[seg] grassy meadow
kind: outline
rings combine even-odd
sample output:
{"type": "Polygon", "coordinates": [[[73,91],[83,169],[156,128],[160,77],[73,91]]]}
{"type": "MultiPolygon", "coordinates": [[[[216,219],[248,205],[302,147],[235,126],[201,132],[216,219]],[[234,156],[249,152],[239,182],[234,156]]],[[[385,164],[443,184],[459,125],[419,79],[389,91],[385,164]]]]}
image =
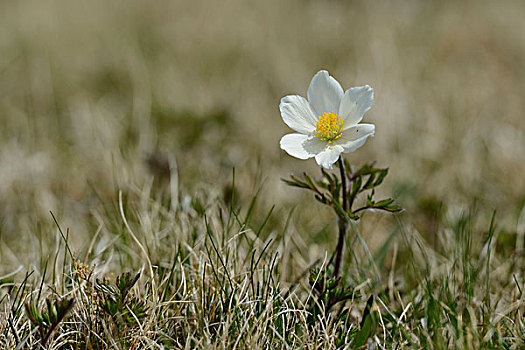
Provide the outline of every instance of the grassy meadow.
{"type": "Polygon", "coordinates": [[[521,349],[525,347],[525,111],[525,3],[518,1],[357,1],[344,0],[104,1],[0,1],[0,349],[521,349]],[[279,148],[279,139],[290,130],[282,121],[278,106],[283,95],[305,95],[312,76],[320,69],[326,69],[346,88],[368,84],[375,89],[374,105],[362,121],[376,125],[376,135],[357,151],[344,156],[354,168],[371,162],[390,171],[376,195],[394,198],[405,210],[401,213],[368,212],[348,230],[340,281],[330,278],[331,260],[337,241],[337,217],[309,193],[282,183],[290,174],[322,176],[315,160],[295,160],[279,148]],[[344,293],[336,303],[330,293],[344,293]]]}

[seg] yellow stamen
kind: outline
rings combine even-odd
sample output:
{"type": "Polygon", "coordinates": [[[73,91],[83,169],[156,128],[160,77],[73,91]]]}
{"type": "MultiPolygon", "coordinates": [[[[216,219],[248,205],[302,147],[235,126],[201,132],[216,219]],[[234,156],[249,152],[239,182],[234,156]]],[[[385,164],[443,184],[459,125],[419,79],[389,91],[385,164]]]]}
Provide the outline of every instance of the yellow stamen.
{"type": "Polygon", "coordinates": [[[335,140],[342,136],[343,126],[343,122],[342,118],[333,112],[326,112],[321,116],[319,116],[319,119],[316,123],[316,129],[314,132],[314,136],[318,137],[320,140],[327,141],[330,143],[335,140]]]}

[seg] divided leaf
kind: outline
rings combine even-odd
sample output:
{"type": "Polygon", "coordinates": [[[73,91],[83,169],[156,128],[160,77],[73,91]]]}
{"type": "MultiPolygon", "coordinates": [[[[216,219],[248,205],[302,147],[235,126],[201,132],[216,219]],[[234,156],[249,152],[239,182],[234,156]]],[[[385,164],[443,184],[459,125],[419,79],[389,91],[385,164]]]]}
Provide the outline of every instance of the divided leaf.
{"type": "Polygon", "coordinates": [[[321,168],[322,179],[314,179],[304,172],[302,178],[291,175],[289,179],[282,179],[283,182],[290,186],[307,189],[313,192],[316,200],[323,204],[331,206],[340,218],[345,218],[347,214],[351,220],[359,220],[359,212],[371,209],[378,209],[393,213],[403,211],[399,205],[395,204],[393,199],[389,198],[375,202],[374,200],[375,188],[382,184],[388,173],[388,168],[376,168],[374,162],[366,164],[353,173],[350,164],[348,160],[344,159],[345,170],[345,175],[347,182],[346,194],[342,194],[342,183],[336,174],[327,172],[324,168],[321,168]],[[366,206],[353,210],[352,208],[358,196],[365,191],[369,191],[367,197],[366,206]],[[346,215],[341,208],[346,208],[346,215]],[[346,199],[346,205],[342,202],[346,199]]]}
{"type": "Polygon", "coordinates": [[[26,315],[34,326],[38,328],[40,335],[41,344],[44,346],[55,330],[65,318],[72,309],[75,303],[74,298],[54,299],[47,298],[46,301],[46,311],[38,309],[37,303],[26,303],[25,305],[26,315]]]}

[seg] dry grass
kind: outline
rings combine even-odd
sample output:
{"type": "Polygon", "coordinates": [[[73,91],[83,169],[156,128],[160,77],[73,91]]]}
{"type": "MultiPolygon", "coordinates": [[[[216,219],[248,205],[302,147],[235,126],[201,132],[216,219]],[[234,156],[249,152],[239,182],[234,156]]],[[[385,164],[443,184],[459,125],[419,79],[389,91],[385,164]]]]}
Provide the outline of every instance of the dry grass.
{"type": "Polygon", "coordinates": [[[41,337],[25,314],[23,304],[33,299],[41,306],[49,295],[74,298],[77,302],[48,345],[52,347],[134,348],[235,348],[335,348],[340,331],[351,337],[359,327],[369,295],[374,295],[378,326],[370,341],[380,347],[445,348],[518,348],[523,345],[523,288],[525,139],[523,122],[525,79],[524,4],[518,1],[413,2],[311,1],[306,0],[250,2],[236,0],[192,2],[91,1],[84,2],[52,1],[0,2],[0,306],[0,347],[37,347],[41,337]],[[359,225],[381,272],[378,281],[359,242],[352,237],[345,283],[360,293],[348,306],[346,324],[336,322],[331,313],[313,323],[307,316],[312,310],[307,268],[327,262],[336,242],[332,214],[304,194],[279,182],[290,173],[318,172],[314,163],[292,159],[279,150],[278,141],[287,130],[277,111],[280,97],[294,92],[304,95],[311,76],[321,68],[328,69],[346,88],[367,83],[375,88],[376,101],[364,120],[376,124],[376,136],[349,158],[354,165],[374,159],[391,170],[381,193],[394,195],[407,210],[397,219],[381,214],[367,214],[359,225]],[[102,309],[96,278],[109,280],[110,286],[122,272],[143,271],[131,294],[146,305],[146,317],[135,322],[115,321],[102,309]],[[82,264],[94,269],[91,278],[79,278],[82,264]],[[488,233],[493,211],[498,212],[491,242],[488,233]],[[252,257],[258,258],[271,238],[257,268],[250,265],[252,257]],[[236,169],[235,187],[232,183],[232,167],[236,169]],[[50,211],[64,232],[62,237],[50,211]],[[102,322],[87,322],[98,315],[102,322]]]}

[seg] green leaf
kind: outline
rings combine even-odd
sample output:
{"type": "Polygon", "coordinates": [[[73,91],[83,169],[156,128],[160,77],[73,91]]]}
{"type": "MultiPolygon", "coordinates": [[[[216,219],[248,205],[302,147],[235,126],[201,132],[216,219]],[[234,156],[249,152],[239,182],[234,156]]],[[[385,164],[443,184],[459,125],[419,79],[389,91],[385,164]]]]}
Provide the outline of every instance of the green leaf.
{"type": "Polygon", "coordinates": [[[315,192],[319,192],[317,188],[309,175],[306,172],[303,174],[307,184],[308,184],[310,189],[314,190],[315,192]]]}
{"type": "Polygon", "coordinates": [[[294,182],[296,185],[304,188],[308,188],[308,184],[306,182],[299,180],[296,176],[292,175],[290,177],[294,182]]]}
{"type": "Polygon", "coordinates": [[[363,315],[362,321],[360,327],[360,331],[356,335],[352,342],[353,348],[357,348],[363,346],[370,337],[375,333],[376,329],[376,322],[375,313],[378,312],[373,310],[373,296],[370,296],[367,302],[363,315]]]}
{"type": "Polygon", "coordinates": [[[390,212],[399,212],[403,210],[403,208],[398,205],[390,205],[383,208],[381,209],[383,209],[390,212]]]}
{"type": "Polygon", "coordinates": [[[352,184],[352,187],[350,196],[351,198],[355,198],[355,197],[361,188],[362,184],[362,180],[361,177],[357,177],[352,184]]]}
{"type": "Polygon", "coordinates": [[[130,272],[122,273],[122,274],[116,278],[116,285],[120,292],[120,297],[122,301],[124,300],[131,289],[136,283],[138,280],[140,276],[140,272],[133,276],[132,276],[130,272]]]}
{"type": "Polygon", "coordinates": [[[314,196],[316,200],[317,200],[323,204],[329,204],[328,199],[323,195],[325,194],[318,195],[320,194],[315,194],[315,196],[314,196]]]}
{"type": "Polygon", "coordinates": [[[359,220],[359,216],[356,214],[349,212],[347,213],[350,219],[355,221],[359,220]]]}
{"type": "Polygon", "coordinates": [[[356,178],[360,176],[366,175],[379,171],[379,169],[372,168],[374,167],[375,162],[372,163],[363,165],[360,169],[356,171],[353,177],[356,178]]]}
{"type": "Polygon", "coordinates": [[[374,173],[370,174],[367,180],[367,181],[363,187],[363,189],[367,190],[368,189],[372,189],[374,186],[375,188],[374,183],[373,184],[376,175],[377,174],[374,173]]]}
{"type": "Polygon", "coordinates": [[[372,207],[373,207],[374,203],[373,199],[374,193],[374,191],[372,191],[367,197],[367,206],[372,207]]]}
{"type": "Polygon", "coordinates": [[[332,188],[338,184],[339,182],[339,180],[337,176],[329,173],[324,170],[324,168],[321,168],[321,173],[322,171],[323,176],[328,182],[330,187],[332,188]]]}
{"type": "Polygon", "coordinates": [[[381,184],[388,173],[388,168],[386,168],[381,170],[374,184],[374,187],[376,187],[380,185],[381,184]]]}
{"type": "Polygon", "coordinates": [[[307,184],[300,181],[295,178],[296,177],[291,176],[291,179],[293,180],[284,179],[282,178],[281,180],[288,185],[294,187],[304,188],[308,188],[307,184]]]}
{"type": "Polygon", "coordinates": [[[27,316],[32,323],[36,326],[45,327],[44,320],[40,312],[36,306],[34,304],[26,303],[25,306],[27,316]]]}
{"type": "Polygon", "coordinates": [[[46,301],[48,309],[48,313],[49,319],[51,324],[56,324],[57,322],[58,316],[56,308],[56,306],[50,299],[46,299],[46,301]]]}
{"type": "Polygon", "coordinates": [[[394,202],[394,200],[390,198],[388,199],[382,200],[378,202],[375,202],[372,206],[372,207],[377,208],[382,208],[387,206],[394,202]]]}

